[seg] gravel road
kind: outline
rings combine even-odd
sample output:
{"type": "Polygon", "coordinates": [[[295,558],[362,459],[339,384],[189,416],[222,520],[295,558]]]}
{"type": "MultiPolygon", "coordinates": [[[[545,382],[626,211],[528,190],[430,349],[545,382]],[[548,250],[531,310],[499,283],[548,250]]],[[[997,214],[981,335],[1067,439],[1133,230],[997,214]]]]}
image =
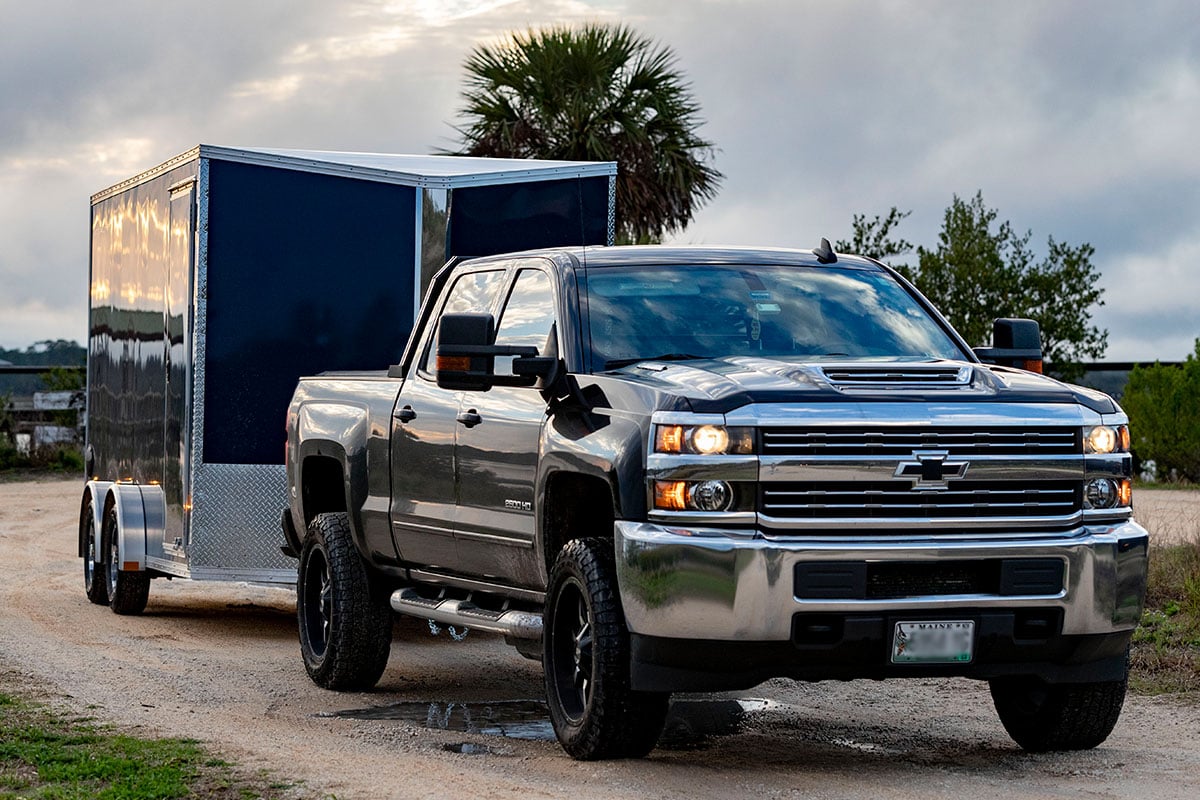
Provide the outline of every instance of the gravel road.
{"type": "MultiPolygon", "coordinates": [[[[0,482],[0,669],[32,685],[47,686],[59,703],[121,726],[155,734],[199,738],[248,769],[266,768],[281,779],[298,782],[297,796],[352,798],[696,798],[787,797],[822,798],[1200,798],[1200,708],[1174,699],[1131,697],[1114,735],[1096,751],[1028,756],[1011,743],[995,717],[985,685],[963,680],[800,684],[777,680],[736,696],[742,703],[709,696],[680,703],[671,741],[642,762],[574,763],[546,735],[539,668],[493,637],[472,633],[463,644],[431,635],[423,622],[398,620],[390,664],[376,692],[336,694],[311,684],[299,659],[291,591],[236,584],[155,580],[144,617],[119,617],[86,601],[75,543],[80,484],[76,481],[0,482]],[[364,709],[405,719],[358,719],[330,715],[364,709]],[[506,727],[510,735],[460,730],[469,716],[475,728],[506,727]],[[447,720],[449,730],[426,727],[447,720]]],[[[1200,497],[1172,492],[1138,494],[1151,519],[1178,520],[1180,538],[1197,538],[1200,497]],[[1185,511],[1172,517],[1171,504],[1183,503],[1185,511]]]]}

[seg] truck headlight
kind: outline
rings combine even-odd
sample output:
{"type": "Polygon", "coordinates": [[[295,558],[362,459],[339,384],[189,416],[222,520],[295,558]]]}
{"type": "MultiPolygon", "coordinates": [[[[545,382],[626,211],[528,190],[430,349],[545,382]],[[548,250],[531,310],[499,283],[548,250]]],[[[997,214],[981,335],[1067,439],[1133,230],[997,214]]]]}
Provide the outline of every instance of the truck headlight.
{"type": "Polygon", "coordinates": [[[1128,426],[1123,425],[1117,426],[1099,425],[1086,430],[1084,436],[1084,452],[1090,454],[1104,454],[1128,452],[1130,440],[1128,426]]]}
{"type": "Polygon", "coordinates": [[[748,427],[731,427],[707,424],[697,426],[671,425],[656,425],[654,444],[654,453],[711,455],[726,454],[754,454],[754,442],[753,429],[748,427]]]}

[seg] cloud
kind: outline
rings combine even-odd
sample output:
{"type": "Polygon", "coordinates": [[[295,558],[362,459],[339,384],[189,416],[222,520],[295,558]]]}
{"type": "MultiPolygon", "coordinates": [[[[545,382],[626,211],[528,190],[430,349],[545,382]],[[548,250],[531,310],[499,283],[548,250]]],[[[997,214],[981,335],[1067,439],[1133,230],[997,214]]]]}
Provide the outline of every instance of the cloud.
{"type": "Polygon", "coordinates": [[[926,0],[841,3],[773,0],[591,0],[365,0],[338,4],[291,0],[214,0],[202,6],[130,0],[94,4],[48,1],[6,8],[0,34],[0,346],[27,345],[30,309],[42,302],[48,318],[82,319],[88,243],[87,196],[200,143],[417,153],[453,146],[463,60],[473,44],[532,26],[595,19],[625,22],[674,48],[707,120],[701,132],[718,147],[716,166],[727,175],[721,193],[676,240],[810,247],[821,237],[846,237],[854,213],[881,214],[893,205],[912,211],[901,232],[914,243],[933,244],[950,198],[982,191],[986,202],[1043,248],[1046,237],[1093,244],[1108,294],[1095,319],[1110,330],[1110,356],[1124,358],[1182,358],[1200,327],[1189,299],[1200,296],[1192,230],[1200,214],[1200,150],[1193,143],[1200,118],[1200,8],[1189,0],[1140,5],[1084,2],[977,4],[926,0]],[[1148,284],[1171,287],[1170,297],[1151,299],[1148,284]]]}

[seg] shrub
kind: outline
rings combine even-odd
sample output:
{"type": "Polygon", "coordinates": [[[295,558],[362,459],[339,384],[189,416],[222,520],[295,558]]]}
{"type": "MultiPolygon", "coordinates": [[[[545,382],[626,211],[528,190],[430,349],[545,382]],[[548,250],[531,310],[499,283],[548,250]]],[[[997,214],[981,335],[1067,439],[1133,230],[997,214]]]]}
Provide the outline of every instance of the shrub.
{"type": "Polygon", "coordinates": [[[1121,403],[1130,417],[1133,451],[1141,462],[1154,461],[1158,479],[1185,480],[1191,482],[1200,481],[1200,339],[1196,339],[1195,350],[1179,368],[1157,364],[1148,367],[1138,366],[1132,372],[1121,403]]]}

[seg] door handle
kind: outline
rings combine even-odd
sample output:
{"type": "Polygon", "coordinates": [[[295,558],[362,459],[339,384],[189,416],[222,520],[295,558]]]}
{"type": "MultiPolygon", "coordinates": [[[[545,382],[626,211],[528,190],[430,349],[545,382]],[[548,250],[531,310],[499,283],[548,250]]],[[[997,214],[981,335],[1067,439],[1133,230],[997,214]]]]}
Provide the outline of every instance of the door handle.
{"type": "Polygon", "coordinates": [[[482,422],[482,418],[475,409],[471,409],[465,412],[461,412],[455,417],[458,422],[469,428],[476,426],[482,422]]]}
{"type": "Polygon", "coordinates": [[[403,423],[409,422],[415,419],[417,415],[410,405],[407,405],[395,412],[394,418],[403,423]]]}

